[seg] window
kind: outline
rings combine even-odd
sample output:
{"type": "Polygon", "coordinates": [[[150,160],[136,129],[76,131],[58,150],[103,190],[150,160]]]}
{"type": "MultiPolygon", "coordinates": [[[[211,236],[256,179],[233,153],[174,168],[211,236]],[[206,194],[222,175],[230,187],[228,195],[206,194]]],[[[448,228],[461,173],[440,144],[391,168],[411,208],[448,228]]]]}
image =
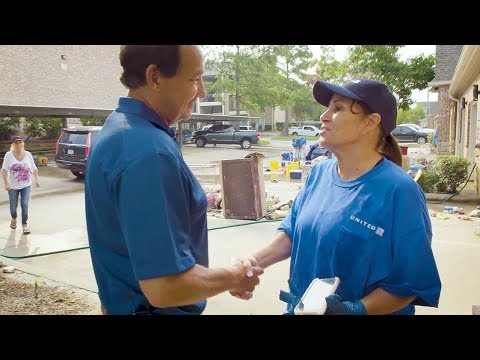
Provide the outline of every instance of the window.
{"type": "Polygon", "coordinates": [[[84,132],[80,133],[76,133],[70,132],[65,131],[60,142],[60,143],[75,144],[80,144],[84,145],[86,144],[87,136],[88,133],[84,132]]]}

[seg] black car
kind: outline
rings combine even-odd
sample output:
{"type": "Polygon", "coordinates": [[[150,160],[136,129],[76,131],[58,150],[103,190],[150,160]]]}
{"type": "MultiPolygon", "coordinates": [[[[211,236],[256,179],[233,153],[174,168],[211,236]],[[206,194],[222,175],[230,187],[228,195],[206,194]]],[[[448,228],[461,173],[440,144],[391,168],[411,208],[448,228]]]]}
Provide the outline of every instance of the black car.
{"type": "Polygon", "coordinates": [[[72,174],[83,179],[85,173],[86,163],[92,144],[102,127],[100,126],[75,126],[77,127],[66,128],[62,131],[56,144],[56,150],[55,161],[58,167],[70,170],[72,174]]]}
{"type": "Polygon", "coordinates": [[[399,142],[416,142],[419,144],[425,144],[427,141],[429,133],[424,131],[420,131],[407,125],[403,125],[399,124],[390,134],[399,142]]]}

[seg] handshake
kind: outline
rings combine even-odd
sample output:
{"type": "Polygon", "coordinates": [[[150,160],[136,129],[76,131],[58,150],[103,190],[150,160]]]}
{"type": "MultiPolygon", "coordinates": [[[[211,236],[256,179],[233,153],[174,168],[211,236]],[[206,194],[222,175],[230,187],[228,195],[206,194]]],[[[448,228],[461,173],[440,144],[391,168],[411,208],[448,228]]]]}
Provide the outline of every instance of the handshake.
{"type": "MultiPolygon", "coordinates": [[[[263,274],[264,269],[258,266],[257,260],[252,255],[250,257],[242,260],[236,259],[232,261],[232,265],[236,280],[234,285],[229,292],[233,296],[243,300],[248,300],[252,298],[254,289],[260,282],[259,276],[263,274]]],[[[351,301],[344,301],[338,294],[332,294],[326,297],[326,307],[325,315],[368,315],[365,307],[361,301],[349,302],[351,301]]],[[[286,294],[293,296],[289,296],[290,301],[283,299],[280,295],[280,299],[289,303],[294,307],[300,298],[299,294],[286,294]]],[[[291,290],[294,285],[289,282],[291,290]]]]}
{"type": "Polygon", "coordinates": [[[258,266],[257,260],[251,256],[250,257],[242,260],[236,259],[232,260],[232,265],[235,276],[234,277],[235,280],[234,285],[229,291],[231,295],[244,300],[248,300],[253,297],[253,292],[255,288],[260,282],[259,276],[264,273],[264,269],[258,266]]]}

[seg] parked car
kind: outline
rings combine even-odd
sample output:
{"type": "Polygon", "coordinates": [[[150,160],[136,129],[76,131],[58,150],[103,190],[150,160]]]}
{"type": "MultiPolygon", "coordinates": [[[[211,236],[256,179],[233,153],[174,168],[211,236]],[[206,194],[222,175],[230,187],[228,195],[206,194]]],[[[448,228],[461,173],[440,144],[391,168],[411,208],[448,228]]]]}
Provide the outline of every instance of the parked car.
{"type": "Polygon", "coordinates": [[[319,136],[320,129],[315,126],[309,125],[305,125],[301,127],[290,127],[289,130],[289,135],[299,136],[315,136],[315,137],[319,136]]]}
{"type": "Polygon", "coordinates": [[[205,131],[197,131],[193,133],[192,142],[196,144],[197,147],[203,147],[207,144],[239,144],[244,149],[250,148],[252,144],[258,143],[260,135],[260,133],[253,131],[236,131],[232,125],[219,124],[215,124],[205,131]]]}
{"type": "Polygon", "coordinates": [[[410,126],[416,130],[425,132],[434,134],[436,130],[435,129],[427,128],[423,128],[416,124],[410,123],[402,123],[402,125],[410,126]]]}
{"type": "Polygon", "coordinates": [[[400,124],[390,133],[398,142],[416,142],[419,144],[426,144],[429,134],[426,132],[417,130],[408,125],[400,124]]]}
{"type": "Polygon", "coordinates": [[[83,178],[85,174],[86,163],[93,143],[95,139],[102,127],[100,126],[75,126],[77,127],[64,128],[56,143],[56,150],[55,161],[58,167],[70,170],[75,177],[83,178]]]}

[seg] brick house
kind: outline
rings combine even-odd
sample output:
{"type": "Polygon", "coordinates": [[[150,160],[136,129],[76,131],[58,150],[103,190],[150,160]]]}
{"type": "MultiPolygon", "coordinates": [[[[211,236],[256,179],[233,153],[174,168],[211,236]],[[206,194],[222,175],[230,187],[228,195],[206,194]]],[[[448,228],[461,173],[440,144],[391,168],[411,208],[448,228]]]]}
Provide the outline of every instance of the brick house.
{"type": "Polygon", "coordinates": [[[453,154],[455,151],[455,117],[452,112],[454,101],[449,96],[449,90],[458,60],[463,49],[463,45],[436,45],[436,55],[435,78],[428,84],[431,92],[438,92],[438,113],[435,117],[433,127],[437,129],[438,133],[438,143],[437,152],[440,154],[453,154]]]}
{"type": "Polygon", "coordinates": [[[477,193],[480,194],[479,184],[480,184],[478,153],[475,149],[476,145],[480,143],[480,109],[478,106],[478,88],[480,84],[480,45],[464,45],[454,71],[448,93],[451,104],[452,123],[454,124],[454,142],[453,147],[455,155],[466,157],[472,165],[477,162],[476,173],[476,185],[477,193]]]}

